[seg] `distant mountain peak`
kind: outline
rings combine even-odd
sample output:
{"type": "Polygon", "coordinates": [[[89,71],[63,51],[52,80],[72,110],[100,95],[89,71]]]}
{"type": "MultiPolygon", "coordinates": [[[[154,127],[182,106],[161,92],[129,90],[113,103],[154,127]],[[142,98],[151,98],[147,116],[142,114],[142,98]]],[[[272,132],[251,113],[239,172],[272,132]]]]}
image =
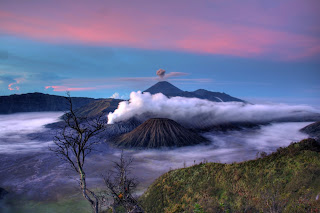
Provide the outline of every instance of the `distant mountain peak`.
{"type": "Polygon", "coordinates": [[[223,92],[224,93],[218,92],[213,92],[203,89],[199,89],[193,92],[190,92],[184,91],[178,88],[170,83],[166,81],[160,81],[143,92],[148,92],[152,94],[161,93],[167,96],[168,97],[174,97],[178,96],[183,97],[194,98],[205,99],[210,101],[219,102],[229,102],[233,101],[238,102],[242,102],[246,103],[246,101],[233,97],[223,92]]]}
{"type": "Polygon", "coordinates": [[[166,81],[159,81],[159,82],[152,86],[143,92],[148,92],[152,94],[161,93],[167,96],[175,95],[181,93],[183,93],[183,91],[170,83],[166,81]]]}

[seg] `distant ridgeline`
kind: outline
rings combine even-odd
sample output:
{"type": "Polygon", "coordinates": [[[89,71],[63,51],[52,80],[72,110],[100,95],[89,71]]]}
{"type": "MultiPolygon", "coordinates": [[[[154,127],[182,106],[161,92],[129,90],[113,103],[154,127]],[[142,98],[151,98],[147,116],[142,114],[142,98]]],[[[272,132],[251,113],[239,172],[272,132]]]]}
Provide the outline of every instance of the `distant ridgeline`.
{"type": "MultiPolygon", "coordinates": [[[[68,110],[68,106],[67,102],[63,96],[52,95],[35,92],[36,93],[31,93],[16,95],[4,96],[0,96],[0,114],[7,114],[19,112],[32,112],[55,111],[64,111],[68,110]]],[[[144,91],[152,94],[161,93],[169,97],[173,97],[178,96],[183,97],[205,99],[216,102],[230,102],[228,101],[245,102],[243,100],[236,98],[224,93],[216,92],[212,92],[202,89],[191,92],[183,91],[166,81],[161,81],[144,91]]],[[[101,112],[107,113],[112,112],[118,107],[118,103],[123,100],[115,99],[98,99],[82,97],[72,97],[73,105],[73,109],[78,109],[78,113],[83,116],[94,116],[101,112]]]]}
{"type": "MultiPolygon", "coordinates": [[[[19,112],[34,112],[55,111],[64,111],[68,110],[68,105],[67,101],[64,96],[59,96],[40,93],[30,93],[18,95],[0,96],[0,114],[7,114],[19,112]]],[[[114,109],[114,104],[110,104],[113,99],[97,99],[81,97],[72,97],[73,108],[76,109],[83,107],[87,105],[87,110],[83,109],[83,115],[88,109],[92,109],[94,106],[99,107],[97,106],[104,108],[101,110],[105,110],[107,105],[113,105],[112,111],[118,106],[119,100],[116,101],[116,106],[114,109]]],[[[92,113],[96,112],[96,108],[92,113]]]]}
{"type": "Polygon", "coordinates": [[[183,91],[166,81],[160,81],[151,87],[144,91],[144,92],[148,92],[152,94],[161,93],[167,96],[168,97],[173,97],[177,96],[184,97],[193,98],[206,99],[210,101],[219,102],[229,102],[233,101],[238,102],[243,102],[245,103],[246,101],[233,97],[225,93],[215,92],[208,91],[203,89],[199,89],[193,92],[183,91]]]}

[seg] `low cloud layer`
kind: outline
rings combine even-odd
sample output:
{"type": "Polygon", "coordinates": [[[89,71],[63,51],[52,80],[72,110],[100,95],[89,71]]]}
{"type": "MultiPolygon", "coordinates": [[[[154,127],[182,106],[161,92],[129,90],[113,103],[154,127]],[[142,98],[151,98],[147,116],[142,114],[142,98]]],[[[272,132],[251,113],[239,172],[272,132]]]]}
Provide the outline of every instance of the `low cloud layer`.
{"type": "Polygon", "coordinates": [[[18,113],[7,115],[0,115],[0,142],[0,154],[18,153],[33,152],[37,152],[41,150],[48,150],[48,145],[53,141],[45,142],[34,139],[28,137],[28,134],[33,133],[44,131],[45,129],[44,125],[50,123],[56,122],[63,113],[64,112],[44,112],[38,113],[18,113]]]}
{"type": "Polygon", "coordinates": [[[275,121],[299,121],[316,119],[316,116],[319,116],[319,111],[311,107],[303,105],[286,105],[282,104],[274,105],[266,105],[258,104],[254,105],[237,102],[215,102],[194,98],[175,97],[169,98],[160,93],[153,95],[149,93],[143,93],[139,91],[130,93],[130,100],[128,101],[121,102],[118,107],[113,113],[109,113],[108,118],[110,124],[129,119],[135,117],[143,121],[149,118],[154,117],[170,118],[186,126],[191,127],[201,128],[213,125],[235,122],[265,123],[275,121]]]}
{"type": "MultiPolygon", "coordinates": [[[[43,125],[48,123],[55,122],[63,112],[42,112],[40,113],[20,113],[8,115],[0,115],[0,138],[0,169],[4,175],[0,176],[0,182],[3,183],[2,187],[9,188],[16,193],[21,193],[29,199],[38,199],[39,197],[49,199],[63,198],[71,193],[77,193],[75,187],[77,183],[74,179],[78,178],[69,168],[69,166],[60,161],[54,154],[48,151],[48,147],[52,142],[47,140],[33,139],[26,136],[32,133],[38,133],[45,130],[43,125]],[[57,190],[57,187],[63,191],[57,190]]],[[[139,193],[141,193],[157,178],[162,174],[170,169],[180,168],[185,165],[190,166],[196,163],[206,160],[210,162],[219,162],[224,163],[237,162],[250,159],[254,159],[258,151],[265,151],[269,153],[276,150],[280,146],[284,147],[288,145],[293,141],[298,141],[309,136],[298,130],[311,123],[309,122],[291,122],[289,123],[281,123],[266,125],[258,129],[250,129],[239,131],[234,131],[223,133],[209,132],[204,135],[212,142],[208,145],[199,145],[187,147],[155,150],[125,150],[126,155],[134,157],[133,172],[133,176],[137,177],[140,183],[139,188],[139,193]]],[[[122,150],[116,149],[105,144],[97,147],[97,151],[88,156],[86,162],[89,184],[94,187],[103,187],[103,181],[101,181],[101,173],[107,171],[115,160],[119,159],[119,156],[122,150]]],[[[0,213],[4,207],[0,205],[0,213]]]]}

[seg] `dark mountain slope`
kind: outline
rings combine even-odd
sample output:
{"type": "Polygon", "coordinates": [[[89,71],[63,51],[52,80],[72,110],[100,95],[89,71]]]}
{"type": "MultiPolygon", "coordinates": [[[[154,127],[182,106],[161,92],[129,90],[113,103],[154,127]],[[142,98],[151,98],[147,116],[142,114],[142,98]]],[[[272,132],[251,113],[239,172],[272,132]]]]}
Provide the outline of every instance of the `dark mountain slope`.
{"type": "MultiPolygon", "coordinates": [[[[4,96],[0,96],[0,114],[6,114],[20,112],[32,112],[53,111],[67,111],[68,107],[66,99],[62,96],[51,95],[47,94],[39,93],[29,93],[25,94],[17,95],[4,96]]],[[[92,102],[97,99],[89,98],[77,97],[73,97],[72,100],[74,109],[81,107],[92,102]]]]}
{"type": "Polygon", "coordinates": [[[176,122],[172,120],[164,118],[154,118],[148,120],[129,133],[122,135],[115,139],[115,144],[120,147],[137,148],[150,148],[169,147],[176,146],[178,147],[198,144],[207,140],[205,138],[192,131],[185,128],[176,122]]]}
{"type": "Polygon", "coordinates": [[[280,212],[318,212],[320,208],[320,144],[312,139],[308,139],[295,143],[286,148],[281,148],[276,152],[265,157],[240,163],[225,164],[217,163],[201,163],[192,167],[179,169],[168,172],[157,179],[140,198],[142,204],[147,212],[159,213],[166,212],[280,212]]]}
{"type": "Polygon", "coordinates": [[[319,140],[320,140],[320,121],[313,123],[301,129],[301,131],[319,140]]]}
{"type": "Polygon", "coordinates": [[[117,109],[119,103],[124,100],[117,99],[113,99],[109,98],[110,99],[95,100],[82,107],[81,107],[76,110],[75,111],[78,116],[83,117],[93,117],[98,116],[101,112],[106,115],[108,115],[109,112],[113,112],[116,108],[117,109]]]}
{"type": "Polygon", "coordinates": [[[178,94],[183,93],[183,91],[166,81],[160,81],[143,92],[148,92],[152,94],[161,93],[167,96],[174,96],[178,94]]]}
{"type": "Polygon", "coordinates": [[[234,101],[237,102],[244,102],[243,100],[233,97],[225,93],[215,92],[208,91],[203,89],[199,89],[193,92],[193,93],[199,96],[203,99],[206,99],[211,101],[226,102],[234,101]]]}

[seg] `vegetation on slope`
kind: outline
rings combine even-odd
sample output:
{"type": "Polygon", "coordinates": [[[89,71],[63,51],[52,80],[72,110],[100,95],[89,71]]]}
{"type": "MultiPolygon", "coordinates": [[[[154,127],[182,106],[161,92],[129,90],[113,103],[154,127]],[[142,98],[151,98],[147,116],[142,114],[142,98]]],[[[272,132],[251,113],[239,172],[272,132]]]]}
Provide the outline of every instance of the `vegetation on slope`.
{"type": "Polygon", "coordinates": [[[102,113],[107,115],[109,112],[113,112],[116,108],[117,109],[119,103],[124,100],[117,99],[113,99],[109,98],[109,99],[96,100],[74,111],[79,117],[94,117],[98,116],[102,113]]]}
{"type": "Polygon", "coordinates": [[[268,212],[317,212],[320,208],[320,199],[316,200],[317,194],[319,198],[320,188],[320,144],[312,139],[305,139],[298,143],[292,143],[288,148],[279,148],[276,152],[258,159],[239,163],[228,164],[214,163],[201,163],[188,168],[184,168],[171,171],[163,175],[156,180],[141,197],[141,201],[144,207],[147,212],[157,213],[158,212],[268,212]]]}

